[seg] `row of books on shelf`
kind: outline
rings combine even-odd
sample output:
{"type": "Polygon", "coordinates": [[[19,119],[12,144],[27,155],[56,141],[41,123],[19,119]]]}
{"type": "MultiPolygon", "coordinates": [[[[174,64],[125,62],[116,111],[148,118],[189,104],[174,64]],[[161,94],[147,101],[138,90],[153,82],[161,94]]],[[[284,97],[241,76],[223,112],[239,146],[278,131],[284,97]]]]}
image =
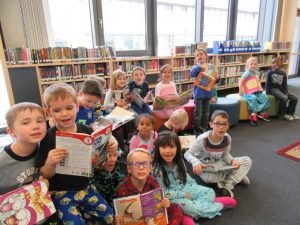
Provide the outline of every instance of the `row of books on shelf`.
{"type": "Polygon", "coordinates": [[[108,67],[104,64],[76,64],[74,65],[65,65],[55,66],[39,67],[40,77],[43,81],[63,80],[68,79],[74,79],[85,78],[91,75],[104,76],[108,74],[108,67]]]}
{"type": "Polygon", "coordinates": [[[265,42],[264,45],[264,50],[286,50],[290,49],[291,45],[291,42],[276,41],[274,42],[265,42]]]}
{"type": "Polygon", "coordinates": [[[201,42],[197,43],[193,43],[189,45],[185,45],[175,46],[171,49],[171,55],[193,55],[195,53],[196,49],[203,48],[203,49],[207,49],[207,42],[201,42]]]}
{"type": "Polygon", "coordinates": [[[53,47],[37,49],[26,48],[22,47],[18,48],[9,48],[5,49],[5,55],[7,64],[11,65],[18,64],[44,63],[60,62],[81,61],[92,61],[99,60],[112,59],[116,58],[116,53],[114,47],[110,46],[101,46],[97,48],[92,48],[80,47],[76,48],[64,47],[53,47]]]}
{"type": "Polygon", "coordinates": [[[120,69],[124,71],[126,73],[132,73],[130,72],[134,69],[133,68],[138,66],[144,68],[144,69],[146,72],[159,71],[160,65],[160,63],[158,59],[154,59],[152,60],[147,60],[129,61],[121,61],[116,65],[114,69],[120,69]]]}
{"type": "Polygon", "coordinates": [[[223,78],[235,76],[241,76],[241,74],[245,71],[245,67],[244,65],[241,65],[237,66],[219,67],[218,71],[219,71],[220,78],[223,78]]]}
{"type": "Polygon", "coordinates": [[[245,62],[244,56],[242,55],[224,55],[219,57],[219,61],[220,65],[227,64],[236,64],[245,62]]]}
{"type": "Polygon", "coordinates": [[[188,81],[192,81],[195,79],[193,78],[189,75],[189,71],[178,71],[173,73],[174,80],[175,84],[177,82],[188,81]]]}
{"type": "Polygon", "coordinates": [[[173,68],[176,69],[183,69],[188,68],[194,65],[195,63],[194,57],[190,58],[174,58],[173,61],[173,68]]]}
{"type": "Polygon", "coordinates": [[[259,41],[251,41],[247,40],[239,41],[235,40],[231,40],[229,41],[214,41],[213,44],[213,53],[216,54],[238,53],[245,52],[258,52],[261,50],[261,46],[259,41]]]}

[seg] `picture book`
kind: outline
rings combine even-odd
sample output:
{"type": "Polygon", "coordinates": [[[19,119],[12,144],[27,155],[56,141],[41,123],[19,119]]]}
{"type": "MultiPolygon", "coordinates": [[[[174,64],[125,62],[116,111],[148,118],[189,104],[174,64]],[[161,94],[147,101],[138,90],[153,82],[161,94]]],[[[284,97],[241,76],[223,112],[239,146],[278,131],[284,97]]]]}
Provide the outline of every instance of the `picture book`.
{"type": "Polygon", "coordinates": [[[103,118],[102,119],[102,120],[106,120],[108,124],[108,122],[109,120],[112,125],[112,130],[114,130],[130,121],[134,119],[134,113],[130,111],[117,106],[112,110],[112,112],[103,118]]]}
{"type": "Polygon", "coordinates": [[[207,69],[206,67],[205,71],[200,71],[197,76],[194,82],[194,85],[199,87],[209,92],[214,87],[216,83],[216,79],[214,78],[214,74],[218,72],[217,68],[214,68],[213,65],[209,64],[207,64],[207,69]]]}
{"type": "Polygon", "coordinates": [[[262,91],[261,88],[260,84],[258,80],[257,76],[249,76],[249,77],[245,79],[242,85],[242,87],[244,91],[245,94],[251,94],[257,92],[262,91]]]}
{"type": "Polygon", "coordinates": [[[106,145],[108,142],[112,132],[112,125],[108,123],[108,125],[99,129],[94,131],[91,135],[87,134],[79,133],[74,133],[58,131],[56,133],[56,147],[62,147],[68,149],[68,155],[66,158],[56,165],[56,173],[80,176],[84,176],[89,177],[92,173],[94,168],[96,168],[100,165],[105,162],[107,158],[106,145]]]}
{"type": "Polygon", "coordinates": [[[15,224],[24,225],[28,225],[41,224],[42,222],[56,211],[48,190],[48,187],[44,181],[36,181],[31,184],[24,186],[0,196],[0,224],[7,225],[15,224]]]}
{"type": "Polygon", "coordinates": [[[153,109],[156,110],[169,109],[176,108],[185,104],[188,103],[189,99],[191,99],[191,98],[193,91],[192,89],[189,90],[182,93],[177,96],[171,95],[173,96],[157,96],[154,98],[153,109]]]}
{"type": "Polygon", "coordinates": [[[183,149],[189,149],[191,146],[194,141],[195,143],[196,137],[196,135],[186,135],[184,136],[179,136],[179,138],[182,150],[183,149]]]}
{"type": "Polygon", "coordinates": [[[232,165],[228,164],[221,164],[217,163],[215,164],[204,164],[207,166],[203,168],[203,171],[210,172],[217,172],[227,170],[231,170],[235,168],[232,165]]]}
{"type": "Polygon", "coordinates": [[[114,199],[114,206],[116,215],[122,215],[124,219],[124,225],[150,225],[155,224],[164,225],[168,224],[168,220],[166,208],[160,206],[160,202],[164,197],[164,193],[162,187],[157,189],[153,190],[146,193],[125,197],[114,199]]]}

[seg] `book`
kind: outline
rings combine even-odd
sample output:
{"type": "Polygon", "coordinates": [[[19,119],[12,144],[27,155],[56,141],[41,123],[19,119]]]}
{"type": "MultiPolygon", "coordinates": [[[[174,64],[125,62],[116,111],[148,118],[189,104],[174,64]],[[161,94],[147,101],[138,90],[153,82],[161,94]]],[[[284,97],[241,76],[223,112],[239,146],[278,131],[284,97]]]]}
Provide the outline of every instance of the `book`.
{"type": "Polygon", "coordinates": [[[107,123],[109,120],[112,125],[112,130],[114,130],[132,120],[136,117],[133,116],[135,115],[134,113],[130,111],[117,106],[112,110],[112,112],[103,118],[102,117],[103,122],[105,119],[107,123]]]}
{"type": "Polygon", "coordinates": [[[256,92],[262,91],[261,88],[260,84],[258,80],[257,76],[249,76],[249,77],[245,79],[242,85],[242,87],[244,91],[245,94],[252,94],[256,92]]]}
{"type": "Polygon", "coordinates": [[[116,215],[122,215],[124,219],[124,225],[144,225],[157,224],[164,225],[168,224],[168,220],[166,208],[162,207],[158,204],[164,197],[164,193],[162,187],[157,189],[153,190],[146,193],[114,199],[113,201],[116,215]]]}
{"type": "Polygon", "coordinates": [[[0,224],[17,224],[28,225],[41,224],[42,222],[56,211],[46,184],[44,181],[36,181],[28,185],[24,186],[0,196],[0,224]]]}
{"type": "Polygon", "coordinates": [[[97,130],[92,133],[91,135],[82,133],[74,133],[58,131],[56,133],[56,147],[62,147],[68,149],[68,155],[66,158],[56,165],[56,173],[60,174],[64,174],[91,177],[93,170],[106,161],[107,158],[106,145],[108,142],[112,132],[112,125],[108,123],[108,125],[97,130]]]}
{"type": "Polygon", "coordinates": [[[227,170],[231,170],[235,168],[232,165],[228,164],[205,164],[206,166],[207,167],[203,167],[203,171],[208,172],[217,172],[227,170]]]}
{"type": "Polygon", "coordinates": [[[188,102],[192,95],[193,91],[192,89],[189,90],[182,93],[177,96],[171,95],[173,96],[157,96],[154,98],[153,109],[156,110],[176,108],[176,107],[181,106],[187,103],[189,103],[188,102]]]}
{"type": "Polygon", "coordinates": [[[179,136],[179,138],[182,150],[183,149],[188,149],[190,148],[192,143],[196,140],[196,135],[186,135],[182,136],[179,136]]]}

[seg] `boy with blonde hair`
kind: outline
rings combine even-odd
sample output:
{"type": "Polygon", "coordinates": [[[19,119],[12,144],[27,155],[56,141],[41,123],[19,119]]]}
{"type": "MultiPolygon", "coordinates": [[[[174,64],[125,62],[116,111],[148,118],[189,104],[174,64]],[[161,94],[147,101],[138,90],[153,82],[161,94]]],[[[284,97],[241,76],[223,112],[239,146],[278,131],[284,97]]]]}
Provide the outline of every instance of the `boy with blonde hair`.
{"type": "Polygon", "coordinates": [[[41,143],[39,155],[37,161],[37,166],[41,168],[41,172],[45,177],[49,179],[50,185],[49,190],[52,191],[52,199],[59,213],[57,213],[64,224],[72,223],[77,224],[87,224],[81,216],[81,212],[88,214],[106,224],[113,224],[113,212],[111,208],[98,192],[94,186],[89,184],[89,178],[81,176],[74,175],[56,174],[56,164],[65,159],[71,149],[66,149],[55,146],[56,140],[56,131],[62,131],[66,132],[91,134],[93,131],[91,127],[75,122],[76,114],[78,109],[77,98],[74,88],[69,85],[62,83],[50,85],[44,92],[44,99],[46,106],[46,111],[56,120],[56,126],[52,127],[47,131],[47,135],[41,143]],[[81,210],[79,211],[79,205],[81,210]]]}
{"type": "Polygon", "coordinates": [[[45,137],[47,128],[46,127],[46,121],[45,114],[42,108],[37,104],[29,102],[23,102],[14,105],[7,111],[6,115],[7,129],[7,133],[15,139],[14,143],[11,144],[4,147],[4,150],[0,152],[0,169],[1,173],[0,186],[0,195],[18,188],[33,181],[38,177],[38,169],[34,166],[38,150],[38,143],[45,137]]]}
{"type": "Polygon", "coordinates": [[[173,131],[177,133],[178,134],[182,132],[185,128],[187,125],[189,120],[187,112],[183,109],[181,108],[176,110],[171,114],[171,115],[169,119],[158,129],[158,133],[162,132],[163,131],[173,131]]]}
{"type": "MultiPolygon", "coordinates": [[[[127,156],[127,169],[128,175],[118,187],[116,197],[124,197],[134,195],[140,193],[145,193],[160,187],[159,183],[156,180],[151,174],[152,170],[152,160],[151,153],[147,150],[140,148],[136,148],[130,152],[127,156]]],[[[168,211],[169,223],[171,225],[179,225],[182,218],[182,210],[180,206],[176,204],[170,202],[168,198],[164,198],[160,203],[162,207],[168,208],[167,213],[168,211]]],[[[123,218],[124,217],[116,215],[116,225],[122,224],[123,218]]]]}

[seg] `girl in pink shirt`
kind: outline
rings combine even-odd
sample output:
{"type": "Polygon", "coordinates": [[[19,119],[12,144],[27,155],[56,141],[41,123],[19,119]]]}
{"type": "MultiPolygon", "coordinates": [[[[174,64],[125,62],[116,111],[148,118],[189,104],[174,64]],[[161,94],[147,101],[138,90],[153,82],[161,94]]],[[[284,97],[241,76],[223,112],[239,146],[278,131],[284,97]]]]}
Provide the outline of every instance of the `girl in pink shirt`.
{"type": "Polygon", "coordinates": [[[130,142],[130,151],[137,148],[142,148],[148,150],[152,152],[154,146],[154,142],[157,138],[157,134],[154,130],[155,125],[155,121],[154,117],[148,114],[142,114],[138,117],[137,122],[137,129],[138,133],[132,137],[132,138],[130,142]]]}

